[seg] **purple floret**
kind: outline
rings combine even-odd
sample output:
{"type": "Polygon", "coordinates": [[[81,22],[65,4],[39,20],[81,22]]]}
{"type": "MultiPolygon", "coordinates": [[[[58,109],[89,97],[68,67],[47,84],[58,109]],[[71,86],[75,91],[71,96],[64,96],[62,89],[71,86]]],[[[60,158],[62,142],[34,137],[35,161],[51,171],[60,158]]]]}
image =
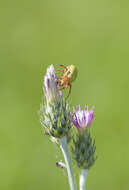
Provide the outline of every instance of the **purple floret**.
{"type": "Polygon", "coordinates": [[[89,112],[88,110],[88,106],[85,106],[85,110],[81,110],[80,105],[77,106],[77,112],[74,107],[73,109],[73,113],[74,114],[70,113],[70,119],[76,128],[77,127],[79,129],[84,128],[82,129],[87,128],[91,125],[91,124],[94,118],[94,112],[92,108],[89,112]]]}

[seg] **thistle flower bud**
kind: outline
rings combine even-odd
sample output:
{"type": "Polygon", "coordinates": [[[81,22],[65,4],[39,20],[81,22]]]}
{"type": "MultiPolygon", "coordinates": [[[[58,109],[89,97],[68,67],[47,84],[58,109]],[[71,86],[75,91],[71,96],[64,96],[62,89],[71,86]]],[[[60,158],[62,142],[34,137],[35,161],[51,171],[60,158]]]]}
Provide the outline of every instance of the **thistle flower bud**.
{"type": "Polygon", "coordinates": [[[84,133],[79,133],[77,134],[75,139],[73,139],[73,146],[72,151],[73,157],[76,162],[76,164],[79,168],[84,169],[89,169],[94,163],[96,159],[95,152],[96,148],[95,143],[95,139],[93,142],[91,136],[90,137],[90,133],[85,131],[84,133]]]}
{"type": "Polygon", "coordinates": [[[60,138],[64,136],[68,136],[68,133],[71,127],[71,122],[69,119],[70,110],[69,105],[68,105],[63,97],[62,93],[59,89],[59,87],[57,83],[57,77],[55,73],[53,65],[52,64],[49,68],[48,66],[47,72],[44,78],[44,88],[45,100],[43,104],[41,104],[40,109],[40,120],[41,124],[45,129],[45,133],[50,136],[52,141],[57,141],[57,138],[60,138]]]}
{"type": "Polygon", "coordinates": [[[78,106],[77,112],[74,108],[73,111],[73,115],[71,112],[70,115],[70,120],[71,120],[73,124],[78,130],[76,134],[76,138],[73,139],[73,143],[74,147],[72,149],[73,157],[75,160],[78,167],[84,169],[88,169],[92,166],[96,159],[95,154],[95,148],[96,150],[95,144],[95,140],[93,143],[88,129],[92,122],[94,118],[94,114],[93,109],[89,111],[88,110],[88,106],[85,106],[85,110],[81,110],[80,106],[78,106]]]}

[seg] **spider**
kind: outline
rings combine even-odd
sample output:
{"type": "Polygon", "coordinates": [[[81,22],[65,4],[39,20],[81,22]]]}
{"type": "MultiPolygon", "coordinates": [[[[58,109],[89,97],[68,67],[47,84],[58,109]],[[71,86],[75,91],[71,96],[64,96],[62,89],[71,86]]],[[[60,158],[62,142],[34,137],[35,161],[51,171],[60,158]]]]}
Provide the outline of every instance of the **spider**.
{"type": "Polygon", "coordinates": [[[69,97],[71,93],[72,85],[71,83],[76,79],[78,71],[76,67],[73,65],[63,66],[65,65],[57,65],[62,68],[64,69],[57,69],[57,71],[61,71],[62,73],[61,77],[57,79],[57,81],[60,87],[60,90],[62,90],[69,87],[68,97],[67,95],[66,99],[67,98],[69,97]]]}

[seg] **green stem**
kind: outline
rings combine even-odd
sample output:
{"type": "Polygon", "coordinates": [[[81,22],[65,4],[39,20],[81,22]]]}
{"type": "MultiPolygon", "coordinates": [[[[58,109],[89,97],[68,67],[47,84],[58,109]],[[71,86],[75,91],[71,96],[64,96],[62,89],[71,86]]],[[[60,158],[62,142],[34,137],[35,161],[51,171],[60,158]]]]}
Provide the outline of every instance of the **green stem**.
{"type": "Polygon", "coordinates": [[[80,190],[86,190],[85,187],[88,173],[88,170],[84,169],[83,168],[80,175],[80,179],[79,184],[80,190]]]}
{"type": "Polygon", "coordinates": [[[67,170],[68,174],[69,183],[71,190],[77,190],[75,181],[74,177],[73,168],[72,170],[72,165],[69,152],[68,149],[67,140],[65,136],[61,138],[60,141],[60,147],[63,154],[67,170]]]}

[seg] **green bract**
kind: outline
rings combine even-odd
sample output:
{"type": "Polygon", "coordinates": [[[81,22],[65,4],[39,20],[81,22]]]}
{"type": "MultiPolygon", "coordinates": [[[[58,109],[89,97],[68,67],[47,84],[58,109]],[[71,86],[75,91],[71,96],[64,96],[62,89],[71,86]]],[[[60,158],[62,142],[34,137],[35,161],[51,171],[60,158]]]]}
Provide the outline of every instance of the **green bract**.
{"type": "Polygon", "coordinates": [[[74,144],[72,148],[73,157],[75,160],[78,167],[84,169],[89,169],[94,163],[96,159],[95,152],[96,149],[95,142],[96,141],[92,142],[92,139],[89,132],[87,130],[87,132],[80,134],[82,133],[77,134],[75,139],[73,139],[73,144],[74,144]]]}
{"type": "Polygon", "coordinates": [[[70,111],[69,106],[62,97],[60,100],[61,101],[56,101],[52,104],[49,104],[45,103],[41,105],[40,110],[40,120],[42,125],[45,129],[46,134],[53,137],[58,138],[60,138],[64,136],[68,136],[68,133],[71,127],[71,120],[70,122],[69,117],[70,111]]]}

